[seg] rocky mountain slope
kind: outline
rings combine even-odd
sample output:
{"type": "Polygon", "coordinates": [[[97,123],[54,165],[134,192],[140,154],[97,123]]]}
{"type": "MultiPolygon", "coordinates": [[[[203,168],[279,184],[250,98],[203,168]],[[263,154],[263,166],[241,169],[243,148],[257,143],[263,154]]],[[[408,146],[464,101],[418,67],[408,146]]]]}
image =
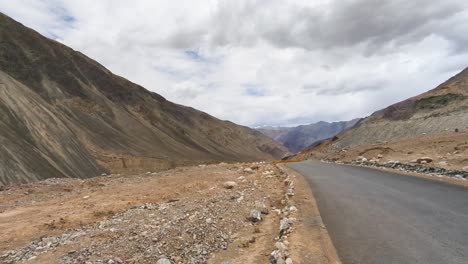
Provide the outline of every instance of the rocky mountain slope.
{"type": "Polygon", "coordinates": [[[434,89],[422,94],[395,104],[374,113],[357,124],[354,128],[344,132],[333,139],[311,148],[296,156],[295,159],[311,158],[347,162],[363,161],[367,160],[373,164],[392,164],[396,162],[404,164],[412,164],[424,162],[424,166],[453,170],[468,170],[468,68],[434,89]]]}
{"type": "Polygon", "coordinates": [[[270,159],[283,157],[288,152],[285,148],[255,130],[217,119],[205,113],[167,101],[166,99],[116,75],[88,57],[57,42],[46,38],[6,16],[0,13],[0,185],[30,182],[36,180],[53,177],[75,177],[84,178],[98,175],[109,170],[155,170],[199,162],[270,159]]]}
{"type": "Polygon", "coordinates": [[[434,89],[422,94],[395,104],[376,112],[369,117],[360,122],[357,127],[346,132],[339,136],[339,140],[333,143],[338,148],[346,148],[366,144],[375,144],[396,141],[403,139],[445,132],[468,130],[468,68],[458,74],[434,89]]]}
{"type": "Polygon", "coordinates": [[[308,125],[303,125],[295,127],[266,127],[258,128],[257,130],[286,146],[290,151],[296,153],[307,148],[308,147],[319,141],[330,138],[356,125],[360,119],[355,119],[350,121],[334,122],[330,123],[326,122],[320,122],[308,125]]]}

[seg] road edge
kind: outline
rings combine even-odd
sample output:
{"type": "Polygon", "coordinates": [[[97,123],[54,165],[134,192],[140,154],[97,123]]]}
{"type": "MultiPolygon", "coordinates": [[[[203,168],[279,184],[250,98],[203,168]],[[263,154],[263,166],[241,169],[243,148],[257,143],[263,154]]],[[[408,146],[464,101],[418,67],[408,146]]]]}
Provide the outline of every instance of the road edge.
{"type": "MultiPolygon", "coordinates": [[[[457,186],[461,187],[468,188],[468,180],[462,180],[451,177],[445,176],[438,177],[433,175],[422,173],[401,170],[397,169],[378,167],[361,165],[357,164],[350,164],[332,163],[339,165],[356,167],[365,168],[382,171],[383,172],[392,173],[397,174],[402,176],[413,177],[419,178],[435,182],[457,186]]],[[[321,162],[323,161],[317,160],[321,162]]]]}
{"type": "Polygon", "coordinates": [[[295,231],[293,234],[291,252],[296,263],[303,264],[319,263],[328,264],[342,264],[326,227],[323,222],[312,190],[306,178],[301,174],[293,169],[287,167],[283,164],[276,165],[287,174],[294,178],[296,182],[296,193],[294,199],[297,205],[300,209],[298,215],[298,220],[295,226],[295,231]],[[295,244],[295,241],[304,242],[295,244]]]}

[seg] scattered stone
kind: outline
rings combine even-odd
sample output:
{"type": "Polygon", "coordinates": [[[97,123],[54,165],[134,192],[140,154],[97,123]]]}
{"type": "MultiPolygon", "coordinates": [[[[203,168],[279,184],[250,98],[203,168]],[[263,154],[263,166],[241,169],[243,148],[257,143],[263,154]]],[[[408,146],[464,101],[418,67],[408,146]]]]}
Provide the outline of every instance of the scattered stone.
{"type": "Polygon", "coordinates": [[[223,183],[223,187],[226,189],[232,189],[237,186],[237,183],[232,181],[228,181],[223,183]]]}
{"type": "Polygon", "coordinates": [[[250,211],[250,215],[249,215],[248,219],[253,222],[258,222],[262,220],[261,212],[255,209],[254,209],[250,211]]]}
{"type": "Polygon", "coordinates": [[[357,159],[357,161],[364,162],[368,161],[368,159],[363,156],[358,156],[357,159]]]}
{"type": "Polygon", "coordinates": [[[285,262],[285,264],[293,264],[293,260],[291,258],[287,258],[285,262]]]}
{"type": "Polygon", "coordinates": [[[425,164],[430,163],[434,160],[432,158],[426,157],[423,157],[419,158],[415,161],[420,164],[425,164]],[[426,163],[423,163],[424,162],[426,163]]]}
{"type": "Polygon", "coordinates": [[[379,159],[382,159],[384,157],[382,156],[384,155],[381,154],[377,155],[378,160],[379,159]]]}
{"type": "MultiPolygon", "coordinates": [[[[97,222],[64,231],[63,236],[45,237],[32,242],[24,247],[15,249],[13,253],[5,252],[0,257],[0,263],[22,263],[32,258],[39,257],[43,254],[59,254],[57,262],[62,264],[95,263],[109,264],[138,263],[176,264],[181,263],[206,263],[213,254],[226,249],[233,241],[245,241],[246,246],[251,246],[259,232],[268,233],[271,229],[260,230],[260,225],[248,223],[245,219],[246,210],[251,209],[248,219],[255,223],[263,220],[272,209],[268,201],[284,200],[285,209],[276,211],[280,217],[285,218],[284,210],[291,212],[298,209],[291,205],[291,200],[285,194],[285,190],[294,193],[294,183],[289,179],[284,187],[283,180],[289,177],[275,166],[269,164],[260,167],[258,173],[254,175],[250,164],[238,164],[229,179],[235,180],[216,186],[198,189],[196,184],[188,188],[194,191],[194,199],[172,199],[173,195],[153,204],[144,202],[124,211],[113,212],[107,216],[107,211],[96,211],[96,213],[106,213],[106,217],[97,222]],[[78,248],[81,242],[100,238],[104,238],[102,243],[92,243],[86,248],[78,248]],[[121,259],[114,256],[127,250],[134,253],[131,259],[121,259]],[[250,231],[250,235],[236,237],[236,233],[245,230],[250,231]],[[272,192],[267,188],[277,188],[283,190],[282,196],[277,192],[272,192]],[[244,173],[243,168],[252,171],[251,175],[244,173]],[[63,251],[65,245],[70,245],[68,250],[63,251]],[[224,188],[229,189],[236,188],[231,191],[225,191],[224,188]],[[263,175],[273,175],[271,179],[263,175]],[[242,184],[239,180],[245,180],[242,184]]],[[[288,255],[284,251],[277,263],[285,263],[288,255]]],[[[90,199],[91,192],[85,190],[80,196],[84,199],[90,199]]],[[[284,241],[286,236],[278,240],[287,248],[288,244],[284,241]]],[[[149,178],[142,172],[135,177],[149,178]]],[[[224,260],[222,264],[232,264],[232,260],[224,260]]],[[[121,179],[106,179],[122,183],[121,179]]],[[[157,175],[166,176],[163,171],[157,175]]],[[[197,173],[202,170],[197,168],[197,173]]]]}
{"type": "Polygon", "coordinates": [[[242,170],[245,172],[250,173],[254,173],[254,171],[250,168],[246,168],[242,170]]]}
{"type": "Polygon", "coordinates": [[[441,161],[437,164],[440,166],[447,166],[448,164],[448,162],[446,161],[441,161]]]}
{"type": "Polygon", "coordinates": [[[281,219],[280,224],[280,233],[283,234],[288,231],[288,230],[293,224],[295,219],[291,218],[284,217],[286,218],[281,219]]]}
{"type": "Polygon", "coordinates": [[[265,202],[261,201],[257,201],[256,200],[255,205],[256,210],[260,211],[261,213],[266,215],[269,214],[269,209],[265,202]]]}
{"type": "Polygon", "coordinates": [[[155,263],[158,264],[171,264],[170,260],[164,257],[165,258],[161,258],[155,263]]]}

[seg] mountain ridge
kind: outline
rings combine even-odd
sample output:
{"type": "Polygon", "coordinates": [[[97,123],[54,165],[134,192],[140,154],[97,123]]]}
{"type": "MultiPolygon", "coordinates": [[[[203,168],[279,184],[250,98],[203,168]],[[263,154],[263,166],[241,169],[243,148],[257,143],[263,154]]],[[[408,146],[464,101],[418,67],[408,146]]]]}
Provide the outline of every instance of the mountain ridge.
{"type": "Polygon", "coordinates": [[[309,147],[317,142],[330,138],[356,125],[360,120],[359,118],[348,121],[332,122],[319,121],[319,122],[307,125],[301,125],[294,127],[267,127],[257,128],[258,131],[281,143],[291,151],[291,152],[296,153],[309,147]]]}
{"type": "Polygon", "coordinates": [[[24,183],[52,177],[75,177],[84,178],[98,175],[105,172],[131,169],[156,170],[171,168],[175,166],[204,162],[225,161],[242,161],[280,158],[288,153],[286,149],[255,130],[217,119],[203,112],[173,103],[161,96],[114,74],[97,62],[56,41],[47,38],[0,13],[0,114],[0,139],[3,143],[0,159],[0,184],[24,183]]]}
{"type": "Polygon", "coordinates": [[[327,140],[306,150],[294,158],[299,159],[311,157],[318,159],[352,161],[364,157],[373,161],[392,160],[411,162],[430,155],[432,160],[440,166],[452,169],[468,169],[466,132],[468,132],[468,67],[435,88],[421,94],[396,103],[382,109],[363,119],[352,128],[338,135],[331,140],[327,140]]]}

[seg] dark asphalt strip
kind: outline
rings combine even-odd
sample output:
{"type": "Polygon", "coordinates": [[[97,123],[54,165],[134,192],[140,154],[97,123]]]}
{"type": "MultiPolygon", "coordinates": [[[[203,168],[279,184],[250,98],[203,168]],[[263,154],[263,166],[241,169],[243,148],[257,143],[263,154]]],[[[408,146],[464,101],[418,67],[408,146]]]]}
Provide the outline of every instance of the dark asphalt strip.
{"type": "Polygon", "coordinates": [[[336,247],[340,257],[345,264],[411,264],[415,263],[428,264],[468,264],[468,188],[448,184],[366,168],[324,163],[316,161],[306,161],[299,163],[294,163],[287,165],[306,177],[311,185],[324,222],[336,247]]]}

